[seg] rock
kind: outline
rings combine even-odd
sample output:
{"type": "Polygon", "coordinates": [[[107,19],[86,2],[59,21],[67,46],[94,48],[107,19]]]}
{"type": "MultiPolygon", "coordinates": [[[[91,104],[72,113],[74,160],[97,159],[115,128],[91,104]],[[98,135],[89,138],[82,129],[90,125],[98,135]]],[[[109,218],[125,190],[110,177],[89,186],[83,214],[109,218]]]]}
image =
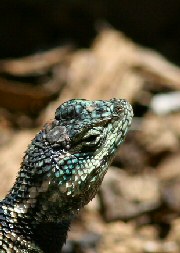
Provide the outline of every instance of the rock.
{"type": "Polygon", "coordinates": [[[165,93],[153,96],[153,98],[151,102],[150,107],[156,114],[160,115],[164,115],[174,111],[179,111],[180,109],[180,91],[175,91],[177,92],[173,92],[165,93]]]}
{"type": "Polygon", "coordinates": [[[129,132],[125,142],[118,151],[115,156],[112,162],[112,166],[120,167],[121,168],[125,168],[132,172],[136,173],[138,172],[142,172],[145,167],[147,167],[148,163],[148,155],[146,151],[141,147],[137,141],[136,134],[133,132],[129,132]],[[131,157],[131,159],[128,158],[131,157]]]}
{"type": "Polygon", "coordinates": [[[105,219],[108,221],[119,219],[124,219],[126,220],[156,208],[160,205],[160,197],[161,199],[159,188],[159,183],[156,177],[152,173],[148,173],[143,175],[130,175],[126,172],[122,170],[111,167],[108,171],[101,188],[100,195],[103,208],[104,212],[105,219]]]}
{"type": "Polygon", "coordinates": [[[98,252],[96,250],[97,243],[99,242],[100,236],[98,234],[92,233],[85,233],[84,235],[79,238],[75,240],[70,240],[63,248],[62,253],[87,253],[89,252],[94,253],[98,252]]]}
{"type": "Polygon", "coordinates": [[[161,190],[163,201],[172,209],[179,212],[180,210],[180,194],[179,196],[180,188],[180,154],[178,151],[176,154],[170,155],[163,159],[163,161],[158,165],[157,170],[157,175],[160,181],[161,190]]]}
{"type": "Polygon", "coordinates": [[[154,115],[150,114],[143,118],[145,119],[144,120],[142,126],[142,132],[140,133],[139,140],[141,143],[150,154],[155,155],[162,154],[160,153],[167,152],[173,152],[179,149],[179,142],[177,138],[176,134],[174,130],[169,123],[168,119],[165,117],[158,117],[154,115]]]}
{"type": "Polygon", "coordinates": [[[161,161],[157,167],[157,175],[160,181],[161,180],[163,182],[172,181],[170,180],[176,179],[179,175],[180,177],[180,152],[177,152],[177,153],[167,156],[161,161]]]}

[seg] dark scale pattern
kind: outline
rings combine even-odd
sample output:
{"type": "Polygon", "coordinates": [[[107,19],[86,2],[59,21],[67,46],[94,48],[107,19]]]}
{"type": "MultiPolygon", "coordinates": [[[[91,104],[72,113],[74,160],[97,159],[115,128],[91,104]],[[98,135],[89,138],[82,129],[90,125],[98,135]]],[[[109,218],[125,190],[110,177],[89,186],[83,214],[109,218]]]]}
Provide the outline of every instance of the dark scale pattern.
{"type": "Polygon", "coordinates": [[[0,204],[0,253],[59,253],[66,238],[69,225],[74,214],[94,197],[100,185],[107,170],[109,164],[115,152],[124,139],[133,116],[132,108],[126,100],[114,99],[107,101],[91,101],[79,100],[69,100],[56,109],[55,118],[50,124],[45,125],[43,129],[33,139],[26,152],[16,182],[7,196],[0,204]]]}

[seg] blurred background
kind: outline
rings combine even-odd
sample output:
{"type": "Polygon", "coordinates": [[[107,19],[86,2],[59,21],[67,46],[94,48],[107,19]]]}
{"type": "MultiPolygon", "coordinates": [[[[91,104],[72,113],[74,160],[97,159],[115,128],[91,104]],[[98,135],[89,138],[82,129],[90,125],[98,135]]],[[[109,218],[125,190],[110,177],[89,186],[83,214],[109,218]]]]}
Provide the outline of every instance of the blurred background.
{"type": "Polygon", "coordinates": [[[49,1],[39,0],[2,0],[0,7],[0,161],[0,199],[4,197],[12,186],[20,166],[24,152],[33,137],[45,123],[53,118],[56,107],[63,102],[72,98],[98,99],[125,98],[133,105],[135,115],[131,130],[109,169],[102,186],[96,198],[83,209],[73,223],[63,253],[180,253],[180,247],[180,95],[180,1],[176,0],[139,1],[95,0],[90,1],[76,0],[53,0],[49,1]]]}

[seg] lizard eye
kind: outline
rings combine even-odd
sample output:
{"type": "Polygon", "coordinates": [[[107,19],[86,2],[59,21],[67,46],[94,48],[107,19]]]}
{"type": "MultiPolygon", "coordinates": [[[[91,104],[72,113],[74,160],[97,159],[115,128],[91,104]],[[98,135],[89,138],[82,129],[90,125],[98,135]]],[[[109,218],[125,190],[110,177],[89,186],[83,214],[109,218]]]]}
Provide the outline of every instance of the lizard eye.
{"type": "Polygon", "coordinates": [[[96,142],[96,141],[98,137],[98,135],[90,135],[90,136],[83,138],[83,142],[96,142]]]}
{"type": "Polygon", "coordinates": [[[74,143],[74,146],[72,146],[71,152],[79,152],[83,153],[90,152],[95,150],[99,147],[102,142],[103,138],[103,128],[101,127],[93,127],[95,128],[90,129],[74,143]]]}
{"type": "Polygon", "coordinates": [[[88,136],[84,136],[84,137],[81,142],[80,148],[81,152],[90,152],[95,150],[100,146],[101,142],[101,136],[97,134],[92,134],[88,136]]]}
{"type": "Polygon", "coordinates": [[[94,128],[88,131],[83,137],[81,143],[82,147],[96,148],[100,145],[102,138],[102,133],[103,129],[101,127],[98,127],[94,128]]]}

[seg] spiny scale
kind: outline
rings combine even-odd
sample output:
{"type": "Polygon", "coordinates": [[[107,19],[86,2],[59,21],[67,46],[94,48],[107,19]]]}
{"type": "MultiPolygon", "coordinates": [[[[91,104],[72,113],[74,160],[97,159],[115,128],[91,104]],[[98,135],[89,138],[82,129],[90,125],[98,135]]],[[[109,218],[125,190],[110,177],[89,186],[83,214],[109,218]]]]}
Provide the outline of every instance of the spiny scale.
{"type": "Polygon", "coordinates": [[[67,232],[73,215],[93,198],[99,188],[111,160],[117,149],[124,140],[126,134],[131,122],[133,115],[132,107],[128,102],[122,99],[114,99],[107,101],[100,100],[94,101],[75,99],[66,102],[56,109],[55,118],[50,124],[45,125],[43,129],[33,139],[26,152],[16,181],[10,192],[0,204],[0,253],[59,253],[66,240],[67,232]]]}

